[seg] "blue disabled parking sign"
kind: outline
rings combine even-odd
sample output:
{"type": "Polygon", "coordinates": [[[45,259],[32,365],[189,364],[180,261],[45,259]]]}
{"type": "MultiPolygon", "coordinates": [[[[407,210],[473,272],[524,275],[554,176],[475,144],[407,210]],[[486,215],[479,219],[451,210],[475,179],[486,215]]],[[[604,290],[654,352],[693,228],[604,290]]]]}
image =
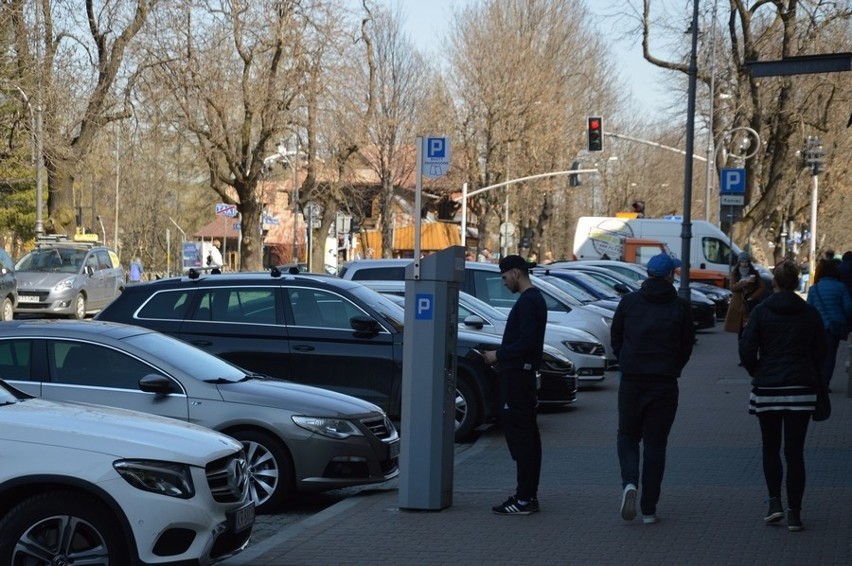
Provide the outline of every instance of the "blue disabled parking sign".
{"type": "Polygon", "coordinates": [[[433,179],[443,177],[447,172],[450,162],[450,142],[448,137],[427,137],[423,139],[422,162],[421,171],[422,175],[433,179]]]}

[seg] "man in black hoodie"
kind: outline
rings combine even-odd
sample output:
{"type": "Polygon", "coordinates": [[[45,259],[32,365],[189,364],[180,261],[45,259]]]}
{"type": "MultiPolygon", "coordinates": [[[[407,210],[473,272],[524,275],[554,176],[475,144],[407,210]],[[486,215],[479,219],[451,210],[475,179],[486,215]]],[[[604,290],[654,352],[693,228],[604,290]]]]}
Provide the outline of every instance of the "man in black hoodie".
{"type": "Polygon", "coordinates": [[[640,482],[640,442],[644,443],[644,457],[642,461],[640,505],[643,523],[652,524],[659,522],[656,513],[665,467],[667,440],[677,411],[679,391],[677,381],[692,352],[695,334],[689,301],[679,297],[673,285],[674,271],[682,265],[680,261],[662,253],[651,258],[647,265],[648,278],[639,289],[624,296],[617,307],[611,326],[611,342],[622,372],[618,400],[619,413],[617,445],[622,481],[621,517],[632,521],[636,515],[635,503],[640,482]]]}

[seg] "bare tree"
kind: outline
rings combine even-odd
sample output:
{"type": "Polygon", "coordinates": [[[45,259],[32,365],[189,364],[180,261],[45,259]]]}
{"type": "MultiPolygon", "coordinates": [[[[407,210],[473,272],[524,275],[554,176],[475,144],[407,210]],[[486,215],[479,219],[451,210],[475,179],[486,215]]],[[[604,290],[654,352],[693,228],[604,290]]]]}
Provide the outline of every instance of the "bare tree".
{"type": "MultiPolygon", "coordinates": [[[[459,105],[459,134],[465,154],[469,186],[477,188],[536,173],[567,170],[582,146],[585,116],[609,109],[616,101],[606,76],[607,64],[601,47],[582,23],[589,18],[583,4],[572,0],[491,1],[466,8],[457,18],[452,39],[452,74],[459,105]]],[[[504,201],[508,190],[518,223],[531,235],[530,247],[536,249],[536,239],[547,241],[555,203],[565,203],[564,199],[554,200],[552,192],[568,185],[564,178],[480,194],[469,202],[469,210],[476,216],[479,235],[486,236],[490,219],[496,216],[505,222],[504,201]]],[[[486,243],[484,236],[480,241],[480,247],[486,243]]]]}
{"type": "Polygon", "coordinates": [[[287,128],[295,101],[304,82],[306,37],[315,31],[315,7],[312,3],[284,0],[273,3],[227,0],[204,2],[187,1],[165,7],[158,16],[157,43],[152,52],[151,93],[163,87],[172,95],[169,102],[162,101],[162,111],[174,116],[175,127],[190,134],[208,171],[210,186],[223,202],[236,204],[241,217],[242,269],[256,270],[262,267],[261,217],[265,203],[258,186],[265,174],[264,161],[287,128]]]}
{"type": "MultiPolygon", "coordinates": [[[[734,228],[735,238],[743,244],[750,236],[757,242],[771,242],[768,253],[781,253],[780,239],[786,220],[792,216],[801,220],[807,198],[807,191],[790,191],[790,187],[801,186],[801,162],[797,154],[807,135],[822,135],[826,146],[848,147],[848,134],[844,133],[843,109],[848,111],[848,101],[852,92],[849,81],[838,80],[831,76],[793,76],[759,79],[750,75],[746,62],[751,61],[767,61],[800,55],[849,50],[852,7],[838,3],[828,3],[809,0],[779,0],[748,3],[741,0],[729,0],[727,8],[720,9],[719,19],[727,28],[727,34],[719,33],[722,41],[714,67],[708,62],[699,70],[698,79],[708,87],[713,79],[716,93],[725,93],[726,99],[713,98],[714,118],[710,126],[711,135],[724,142],[726,132],[746,127],[758,131],[764,144],[750,160],[727,163],[724,156],[742,154],[734,149],[717,152],[716,173],[722,167],[734,165],[745,167],[747,178],[745,216],[734,228]]],[[[652,17],[652,0],[644,0],[642,23],[644,56],[650,63],[686,75],[688,68],[684,47],[679,51],[685,55],[679,60],[666,60],[652,54],[650,41],[659,18],[652,17]]],[[[829,160],[838,166],[831,166],[825,178],[829,185],[849,187],[849,170],[830,156],[829,160]]]]}
{"type": "Polygon", "coordinates": [[[15,46],[18,76],[16,80],[39,94],[43,109],[45,162],[48,184],[48,219],[44,226],[47,231],[73,233],[76,226],[74,187],[80,165],[88,154],[99,131],[108,123],[128,118],[131,114],[127,96],[133,82],[133,72],[123,66],[127,49],[142,28],[158,0],[138,0],[126,2],[86,0],[82,12],[78,2],[59,0],[42,0],[32,4],[40,27],[31,26],[24,9],[29,4],[21,0],[13,0],[8,7],[19,39],[15,46]]]}
{"type": "Polygon", "coordinates": [[[426,86],[426,75],[423,71],[427,66],[401,30],[401,15],[398,6],[396,10],[377,10],[374,16],[376,83],[376,113],[370,126],[371,150],[368,154],[380,180],[381,186],[380,208],[382,243],[381,257],[391,257],[393,244],[393,209],[394,189],[412,174],[414,168],[412,146],[415,134],[416,112],[426,86]]]}

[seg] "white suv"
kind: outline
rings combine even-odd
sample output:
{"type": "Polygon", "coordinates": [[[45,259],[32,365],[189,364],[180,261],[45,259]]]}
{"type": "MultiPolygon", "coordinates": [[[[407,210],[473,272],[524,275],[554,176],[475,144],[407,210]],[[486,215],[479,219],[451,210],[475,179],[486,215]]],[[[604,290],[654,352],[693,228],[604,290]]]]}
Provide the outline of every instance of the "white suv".
{"type": "Polygon", "coordinates": [[[0,381],[0,512],[0,564],[147,564],[186,563],[209,564],[240,552],[248,542],[254,520],[254,507],[248,495],[248,472],[241,444],[226,436],[195,425],[141,413],[86,404],[53,402],[28,396],[0,381]]]}

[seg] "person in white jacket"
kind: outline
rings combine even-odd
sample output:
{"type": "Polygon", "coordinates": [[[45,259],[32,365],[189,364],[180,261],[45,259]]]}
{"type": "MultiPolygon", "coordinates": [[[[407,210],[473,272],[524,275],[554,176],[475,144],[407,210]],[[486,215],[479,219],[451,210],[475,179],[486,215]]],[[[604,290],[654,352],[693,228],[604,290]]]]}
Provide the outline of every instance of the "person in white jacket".
{"type": "Polygon", "coordinates": [[[213,244],[208,254],[206,262],[211,269],[211,272],[215,273],[219,273],[223,264],[223,258],[220,249],[221,243],[218,239],[214,239],[212,243],[213,244]]]}

